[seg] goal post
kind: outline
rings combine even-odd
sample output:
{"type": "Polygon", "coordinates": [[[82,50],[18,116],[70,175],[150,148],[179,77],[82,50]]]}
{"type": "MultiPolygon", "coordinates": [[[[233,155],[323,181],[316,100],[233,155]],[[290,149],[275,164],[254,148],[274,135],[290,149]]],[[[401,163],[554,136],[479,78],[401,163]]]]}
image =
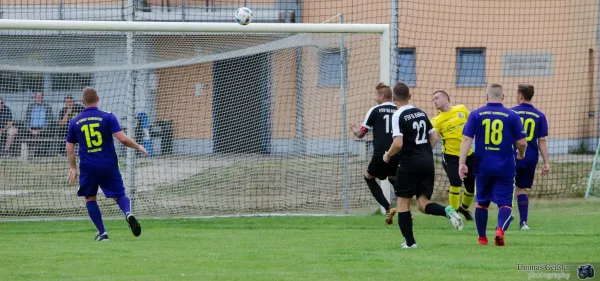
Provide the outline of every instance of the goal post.
{"type": "Polygon", "coordinates": [[[600,139],[597,144],[594,156],[590,173],[588,177],[586,190],[584,196],[585,198],[592,199],[596,199],[600,197],[600,173],[598,173],[598,162],[600,154],[600,139]]]}
{"type": "MultiPolygon", "coordinates": [[[[128,194],[134,191],[132,198],[136,213],[144,217],[188,217],[234,215],[322,215],[370,213],[377,207],[362,179],[372,148],[356,141],[346,126],[363,121],[365,112],[373,105],[372,96],[378,82],[391,83],[390,33],[388,24],[293,24],[255,23],[245,26],[231,23],[98,21],[0,20],[0,94],[12,111],[20,130],[10,157],[0,160],[0,216],[10,219],[47,217],[54,218],[72,218],[85,217],[83,205],[63,179],[67,171],[63,137],[60,125],[67,97],[73,96],[77,104],[83,87],[90,86],[99,90],[102,109],[115,113],[127,133],[141,143],[152,143],[152,157],[144,158],[118,144],[116,148],[128,194]],[[28,134],[28,109],[38,92],[43,94],[44,102],[54,113],[43,130],[49,134],[38,139],[28,134]]],[[[107,206],[106,217],[119,215],[110,201],[102,199],[99,203],[107,206]]],[[[384,180],[382,187],[388,199],[392,188],[384,180]]]]}

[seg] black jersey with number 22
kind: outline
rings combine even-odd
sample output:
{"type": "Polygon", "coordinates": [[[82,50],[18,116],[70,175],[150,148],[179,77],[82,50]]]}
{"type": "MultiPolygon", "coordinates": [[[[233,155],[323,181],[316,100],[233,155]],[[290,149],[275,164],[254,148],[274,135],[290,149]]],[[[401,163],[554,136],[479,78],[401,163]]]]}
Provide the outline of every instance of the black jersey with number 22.
{"type": "Polygon", "coordinates": [[[429,141],[429,134],[435,131],[426,113],[420,109],[410,105],[406,105],[401,107],[394,113],[392,118],[393,132],[393,137],[403,136],[403,145],[400,153],[400,161],[404,163],[412,163],[419,167],[433,165],[433,154],[431,145],[429,141]]]}

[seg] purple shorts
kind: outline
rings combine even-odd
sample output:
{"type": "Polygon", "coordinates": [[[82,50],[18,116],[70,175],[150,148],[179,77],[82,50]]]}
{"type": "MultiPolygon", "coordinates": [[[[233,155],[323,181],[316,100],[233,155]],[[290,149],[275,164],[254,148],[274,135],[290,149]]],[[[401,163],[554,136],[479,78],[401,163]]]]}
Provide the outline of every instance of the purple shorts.
{"type": "Polygon", "coordinates": [[[536,171],[535,167],[531,168],[517,168],[516,171],[515,182],[515,186],[521,188],[530,188],[532,187],[536,171]]]}
{"type": "Polygon", "coordinates": [[[125,195],[125,190],[121,174],[118,169],[114,170],[114,169],[109,170],[95,169],[92,171],[85,171],[82,169],[79,176],[80,187],[77,193],[78,196],[88,197],[97,196],[98,188],[100,187],[107,198],[118,198],[125,195]]]}
{"type": "Polygon", "coordinates": [[[476,176],[476,199],[477,203],[482,203],[490,201],[498,205],[512,206],[514,187],[514,177],[505,177],[483,176],[476,176]]]}

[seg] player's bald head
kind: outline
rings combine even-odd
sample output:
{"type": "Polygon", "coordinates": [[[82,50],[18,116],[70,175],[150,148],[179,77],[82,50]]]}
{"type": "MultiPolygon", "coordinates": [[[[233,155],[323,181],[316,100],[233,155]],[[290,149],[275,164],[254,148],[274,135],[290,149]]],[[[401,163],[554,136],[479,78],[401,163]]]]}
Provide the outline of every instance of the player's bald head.
{"type": "Polygon", "coordinates": [[[96,90],[94,88],[86,87],[83,91],[82,101],[84,105],[88,106],[89,105],[93,105],[99,102],[99,97],[96,90]]]}
{"type": "Polygon", "coordinates": [[[382,95],[384,100],[392,100],[392,91],[390,87],[386,85],[382,82],[380,82],[376,87],[377,93],[381,95],[382,95]]]}
{"type": "Polygon", "coordinates": [[[502,101],[503,97],[503,89],[501,84],[495,83],[491,83],[486,89],[486,94],[488,98],[489,99],[498,101],[502,101]]]}

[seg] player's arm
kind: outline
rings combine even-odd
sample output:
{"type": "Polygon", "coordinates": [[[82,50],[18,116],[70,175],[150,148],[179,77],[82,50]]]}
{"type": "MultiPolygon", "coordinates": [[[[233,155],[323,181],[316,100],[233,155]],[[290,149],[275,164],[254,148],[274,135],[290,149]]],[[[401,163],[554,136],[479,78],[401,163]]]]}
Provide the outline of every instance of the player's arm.
{"type": "Polygon", "coordinates": [[[145,152],[146,155],[147,153],[144,147],[140,145],[128,136],[122,131],[119,131],[113,134],[118,141],[127,147],[138,150],[138,151],[145,152]]]}
{"type": "Polygon", "coordinates": [[[66,145],[67,156],[69,164],[70,169],[77,169],[75,153],[75,144],[70,142],[67,142],[66,145]]]}
{"type": "Polygon", "coordinates": [[[367,112],[367,113],[363,122],[360,128],[355,124],[351,124],[350,128],[353,133],[357,138],[362,139],[369,131],[372,127],[374,122],[372,114],[373,110],[372,109],[367,112]]]}
{"type": "Polygon", "coordinates": [[[393,141],[388,151],[384,154],[383,159],[386,162],[388,162],[390,158],[398,153],[401,149],[403,145],[403,133],[402,128],[399,123],[400,111],[395,111],[397,112],[393,114],[392,119],[392,125],[393,141]]]}
{"type": "Polygon", "coordinates": [[[145,148],[141,145],[140,145],[128,136],[123,132],[118,121],[117,117],[111,114],[108,122],[110,127],[111,132],[117,140],[125,146],[131,148],[135,149],[141,152],[147,157],[148,153],[145,148]]]}
{"type": "Polygon", "coordinates": [[[460,154],[459,161],[459,165],[467,164],[466,163],[466,161],[467,155],[470,149],[472,144],[473,138],[465,135],[463,135],[463,139],[461,143],[460,154]]]}
{"type": "Polygon", "coordinates": [[[468,168],[466,164],[466,159],[471,147],[473,139],[475,136],[475,127],[477,123],[476,115],[469,115],[463,129],[463,139],[461,143],[459,159],[459,175],[461,179],[465,178],[468,172],[468,168]]]}
{"type": "Polygon", "coordinates": [[[512,133],[514,137],[518,152],[518,156],[517,157],[518,159],[522,159],[524,158],[527,146],[526,137],[527,136],[525,131],[524,130],[522,122],[520,121],[520,117],[514,113],[513,117],[514,116],[513,120],[512,133]]]}
{"type": "Polygon", "coordinates": [[[70,123],[67,134],[66,143],[67,158],[69,163],[69,167],[68,182],[71,184],[75,184],[77,181],[77,168],[75,150],[75,143],[77,143],[77,138],[75,132],[75,130],[70,123]]]}
{"type": "Polygon", "coordinates": [[[542,138],[538,138],[538,146],[543,160],[544,166],[549,166],[549,160],[548,153],[547,142],[545,137],[540,137],[542,138]]]}
{"type": "Polygon", "coordinates": [[[439,129],[438,122],[437,124],[437,120],[435,117],[431,119],[430,123],[432,127],[434,130],[435,131],[429,134],[429,139],[432,149],[434,149],[440,137],[439,132],[438,134],[439,129]],[[435,142],[432,142],[432,139],[435,138],[435,142]]]}
{"type": "Polygon", "coordinates": [[[77,181],[77,169],[76,160],[75,149],[75,144],[70,142],[67,142],[66,146],[68,162],[69,162],[69,172],[68,177],[67,179],[70,184],[74,185],[77,181]]]}
{"type": "Polygon", "coordinates": [[[426,126],[428,134],[428,139],[432,149],[434,149],[439,139],[439,134],[438,136],[437,130],[434,126],[432,122],[429,121],[429,119],[426,119],[426,126]]]}
{"type": "Polygon", "coordinates": [[[362,126],[359,129],[358,126],[355,124],[351,124],[350,128],[353,133],[357,138],[361,139],[368,133],[369,129],[362,126]]]}
{"type": "Polygon", "coordinates": [[[526,140],[527,139],[523,138],[516,141],[516,142],[518,153],[518,159],[523,159],[525,156],[525,154],[527,146],[526,140]]]}
{"type": "Polygon", "coordinates": [[[541,122],[540,135],[538,139],[538,145],[543,161],[542,171],[542,175],[545,175],[550,169],[547,144],[546,138],[548,135],[548,125],[545,116],[542,115],[541,122]]]}

